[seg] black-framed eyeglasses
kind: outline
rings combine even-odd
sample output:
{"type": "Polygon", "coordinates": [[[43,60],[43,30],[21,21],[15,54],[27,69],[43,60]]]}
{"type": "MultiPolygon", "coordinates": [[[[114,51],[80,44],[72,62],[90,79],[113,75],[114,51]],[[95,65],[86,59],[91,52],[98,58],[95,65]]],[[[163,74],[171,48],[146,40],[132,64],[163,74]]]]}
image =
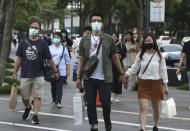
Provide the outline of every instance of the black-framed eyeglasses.
{"type": "Polygon", "coordinates": [[[102,20],[98,19],[94,19],[89,22],[104,22],[102,20]]]}
{"type": "Polygon", "coordinates": [[[38,29],[38,27],[36,27],[30,26],[30,28],[34,29],[38,29]]]}

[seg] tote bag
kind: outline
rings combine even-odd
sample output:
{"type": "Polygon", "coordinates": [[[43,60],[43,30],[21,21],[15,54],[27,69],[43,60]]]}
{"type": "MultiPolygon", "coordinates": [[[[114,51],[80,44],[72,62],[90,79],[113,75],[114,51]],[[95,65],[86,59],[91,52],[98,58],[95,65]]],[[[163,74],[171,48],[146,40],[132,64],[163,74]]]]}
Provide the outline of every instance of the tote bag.
{"type": "Polygon", "coordinates": [[[176,115],[177,115],[176,109],[176,105],[174,100],[175,99],[171,98],[170,99],[162,101],[161,102],[161,116],[160,114],[161,118],[171,118],[175,116],[176,115]]]}

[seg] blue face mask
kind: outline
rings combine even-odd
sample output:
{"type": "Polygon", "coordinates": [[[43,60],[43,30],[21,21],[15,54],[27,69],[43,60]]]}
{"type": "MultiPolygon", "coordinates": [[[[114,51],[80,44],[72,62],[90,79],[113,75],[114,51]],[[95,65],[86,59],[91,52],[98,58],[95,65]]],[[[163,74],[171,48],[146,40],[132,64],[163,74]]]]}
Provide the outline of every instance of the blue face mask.
{"type": "Polygon", "coordinates": [[[93,29],[96,33],[97,32],[101,30],[102,23],[95,21],[97,22],[93,22],[92,25],[92,31],[93,29]]]}
{"type": "Polygon", "coordinates": [[[38,30],[33,28],[30,28],[29,30],[29,34],[32,36],[34,36],[38,35],[38,30]]]}
{"type": "Polygon", "coordinates": [[[60,39],[58,38],[53,38],[53,43],[55,44],[59,44],[60,43],[60,39]]]}
{"type": "Polygon", "coordinates": [[[62,33],[62,35],[61,33],[62,37],[66,37],[66,33],[62,33]]]}

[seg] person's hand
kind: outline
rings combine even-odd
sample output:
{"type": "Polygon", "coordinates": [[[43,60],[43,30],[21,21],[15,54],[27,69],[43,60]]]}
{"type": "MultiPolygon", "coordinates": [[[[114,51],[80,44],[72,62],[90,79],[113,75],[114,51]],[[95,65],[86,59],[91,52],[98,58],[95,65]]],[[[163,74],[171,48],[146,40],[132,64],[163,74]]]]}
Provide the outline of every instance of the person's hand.
{"type": "Polygon", "coordinates": [[[129,75],[125,74],[126,81],[127,79],[128,81],[129,75]]]}
{"type": "Polygon", "coordinates": [[[167,84],[164,84],[164,93],[166,97],[166,101],[168,98],[169,90],[167,84]]]}
{"type": "Polygon", "coordinates": [[[123,83],[126,83],[126,79],[124,74],[120,75],[120,76],[119,80],[123,83]]]}
{"type": "Polygon", "coordinates": [[[56,73],[54,73],[56,80],[60,79],[59,78],[59,75],[57,71],[56,73]]]}
{"type": "Polygon", "coordinates": [[[70,75],[70,71],[68,70],[67,69],[66,75],[69,76],[70,75]]]}
{"type": "Polygon", "coordinates": [[[82,85],[81,81],[78,77],[76,83],[76,88],[80,89],[83,88],[82,85]]]}
{"type": "Polygon", "coordinates": [[[180,69],[179,67],[176,71],[176,73],[177,75],[181,73],[180,70],[180,69]]]}
{"type": "Polygon", "coordinates": [[[16,73],[13,73],[12,79],[15,80],[16,78],[16,73]]]}

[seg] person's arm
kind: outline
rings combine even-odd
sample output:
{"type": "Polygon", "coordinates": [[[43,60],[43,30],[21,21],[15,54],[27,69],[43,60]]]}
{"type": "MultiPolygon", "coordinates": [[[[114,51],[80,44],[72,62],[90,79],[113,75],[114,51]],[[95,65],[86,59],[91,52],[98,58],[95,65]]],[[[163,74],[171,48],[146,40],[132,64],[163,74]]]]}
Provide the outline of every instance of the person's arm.
{"type": "Polygon", "coordinates": [[[160,65],[160,75],[162,80],[164,84],[164,92],[166,96],[166,99],[168,99],[168,94],[169,92],[168,87],[168,83],[167,85],[168,81],[168,77],[166,65],[165,59],[162,55],[162,59],[160,65]]]}
{"type": "Polygon", "coordinates": [[[81,87],[82,89],[81,78],[82,80],[81,76],[82,76],[81,72],[84,60],[84,57],[83,56],[79,56],[78,66],[77,71],[77,76],[76,87],[80,89],[81,87]]]}
{"type": "Polygon", "coordinates": [[[68,50],[69,49],[65,48],[65,56],[66,70],[66,75],[69,76],[70,74],[70,57],[68,51],[68,50]]]}
{"type": "Polygon", "coordinates": [[[55,74],[56,79],[60,79],[59,78],[58,72],[59,73],[57,68],[56,67],[56,66],[52,58],[48,60],[49,63],[53,69],[55,74]]]}
{"type": "Polygon", "coordinates": [[[16,75],[20,67],[22,61],[22,57],[17,56],[17,57],[16,61],[13,75],[13,79],[16,79],[16,75]]]}
{"type": "Polygon", "coordinates": [[[180,61],[178,65],[178,70],[177,68],[176,74],[180,74],[180,70],[183,62],[186,56],[186,55],[183,51],[180,58],[180,61]]]}

